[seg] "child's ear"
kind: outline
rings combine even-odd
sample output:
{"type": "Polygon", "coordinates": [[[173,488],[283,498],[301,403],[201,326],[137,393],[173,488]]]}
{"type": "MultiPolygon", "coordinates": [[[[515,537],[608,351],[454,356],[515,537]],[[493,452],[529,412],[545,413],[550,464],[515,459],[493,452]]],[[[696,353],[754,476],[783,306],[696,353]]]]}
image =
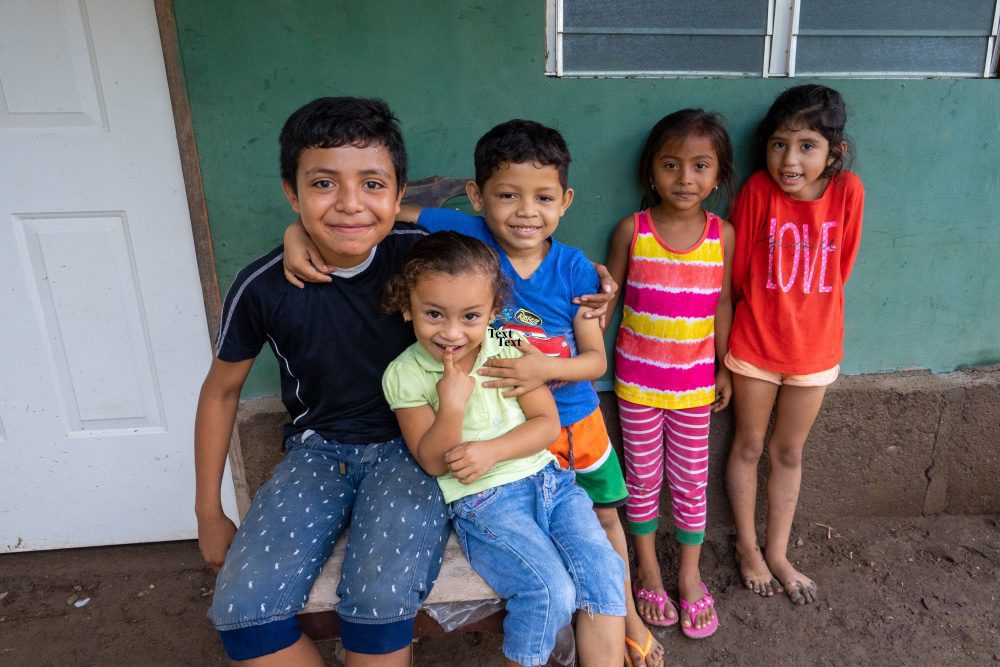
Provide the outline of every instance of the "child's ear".
{"type": "Polygon", "coordinates": [[[405,322],[411,322],[412,320],[411,313],[409,309],[403,309],[402,312],[403,318],[405,322]]]}
{"type": "MultiPolygon", "coordinates": [[[[839,146],[840,148],[840,160],[843,161],[846,157],[848,149],[848,146],[846,142],[840,142],[839,146]]],[[[826,165],[829,166],[833,164],[837,159],[831,155],[827,160],[826,165]]]]}
{"type": "Polygon", "coordinates": [[[561,210],[560,215],[563,215],[572,203],[574,196],[574,192],[572,188],[566,188],[563,193],[561,205],[561,210]]]}
{"type": "Polygon", "coordinates": [[[468,181],[466,184],[465,189],[467,196],[472,206],[477,212],[482,210],[483,206],[483,199],[481,191],[475,181],[468,181]]]}
{"type": "Polygon", "coordinates": [[[282,179],[282,189],[294,212],[300,213],[298,198],[293,185],[287,180],[282,179]]]}

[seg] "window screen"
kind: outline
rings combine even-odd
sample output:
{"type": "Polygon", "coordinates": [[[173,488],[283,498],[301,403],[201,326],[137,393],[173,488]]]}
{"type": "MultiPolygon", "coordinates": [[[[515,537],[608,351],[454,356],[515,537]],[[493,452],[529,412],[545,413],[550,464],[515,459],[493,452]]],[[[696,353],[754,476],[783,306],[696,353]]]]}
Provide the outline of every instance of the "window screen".
{"type": "Polygon", "coordinates": [[[986,77],[996,75],[1000,0],[717,0],[701,2],[669,0],[548,0],[548,38],[547,73],[559,76],[709,76],[986,77]]]}
{"type": "Polygon", "coordinates": [[[564,0],[562,19],[562,53],[565,74],[611,74],[624,75],[653,72],[670,73],[725,74],[743,76],[761,76],[768,15],[768,0],[720,0],[712,2],[679,2],[675,0],[640,0],[632,2],[610,2],[606,0],[564,0]]]}
{"type": "Polygon", "coordinates": [[[801,0],[795,69],[796,75],[825,74],[883,74],[971,76],[983,76],[990,47],[996,4],[993,0],[908,0],[904,3],[887,0],[801,0]]]}

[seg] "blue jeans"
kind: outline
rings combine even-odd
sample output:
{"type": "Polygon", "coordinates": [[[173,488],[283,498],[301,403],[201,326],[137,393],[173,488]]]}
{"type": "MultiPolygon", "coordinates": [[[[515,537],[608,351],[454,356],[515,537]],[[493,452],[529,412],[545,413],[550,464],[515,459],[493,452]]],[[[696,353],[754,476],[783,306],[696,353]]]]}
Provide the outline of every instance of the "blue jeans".
{"type": "Polygon", "coordinates": [[[328,441],[310,430],[286,440],[286,454],[267,483],[261,487],[235,537],[217,579],[216,591],[209,617],[215,625],[231,658],[242,660],[272,653],[296,641],[300,635],[293,617],[303,609],[314,582],[338,537],[350,521],[345,561],[337,591],[344,647],[360,653],[387,653],[403,647],[412,640],[412,621],[438,575],[449,526],[439,486],[411,457],[401,437],[385,443],[351,445],[328,441]]]}
{"type": "Polygon", "coordinates": [[[544,665],[554,647],[558,630],[569,623],[575,610],[611,616],[626,616],[623,582],[625,577],[624,563],[612,547],[593,510],[592,502],[584,491],[575,484],[575,474],[552,463],[532,476],[460,499],[450,504],[450,513],[461,545],[476,572],[506,601],[503,650],[506,657],[523,665],[544,665]]]}

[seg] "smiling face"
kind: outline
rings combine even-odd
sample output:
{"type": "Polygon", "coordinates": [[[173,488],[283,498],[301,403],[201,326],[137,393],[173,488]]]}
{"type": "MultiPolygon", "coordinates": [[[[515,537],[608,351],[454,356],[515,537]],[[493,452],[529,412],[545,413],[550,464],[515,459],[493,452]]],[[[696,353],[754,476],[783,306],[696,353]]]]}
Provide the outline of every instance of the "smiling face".
{"type": "Polygon", "coordinates": [[[327,263],[340,268],[350,268],[363,262],[369,255],[373,247],[391,231],[403,192],[397,187],[395,169],[389,153],[380,144],[361,147],[348,145],[335,148],[306,148],[300,154],[294,189],[286,180],[283,184],[284,191],[294,211],[299,214],[306,232],[317,246],[327,263]]]}
{"type": "Polygon", "coordinates": [[[714,144],[710,138],[700,135],[689,135],[679,141],[667,142],[658,150],[653,159],[652,178],[656,193],[660,196],[661,202],[655,207],[670,215],[674,215],[693,212],[700,214],[701,204],[719,184],[719,162],[714,144]]]}
{"type": "Polygon", "coordinates": [[[814,200],[822,196],[829,179],[822,176],[823,172],[835,160],[830,154],[830,143],[818,132],[808,128],[793,130],[782,124],[769,138],[766,147],[767,170],[772,178],[791,199],[814,200]]]}
{"type": "Polygon", "coordinates": [[[549,165],[543,166],[532,163],[504,163],[487,179],[481,189],[473,182],[467,184],[467,194],[475,210],[482,211],[487,225],[496,240],[509,256],[518,256],[547,251],[546,240],[554,233],[562,216],[572,202],[573,190],[562,186],[557,167],[549,165]]]}
{"type": "Polygon", "coordinates": [[[454,362],[465,370],[470,371],[477,355],[489,324],[494,315],[494,299],[493,284],[489,276],[482,272],[475,271],[457,274],[431,273],[422,275],[410,290],[410,306],[402,312],[405,319],[412,320],[417,341],[437,360],[442,361],[446,350],[452,350],[454,362]]]}

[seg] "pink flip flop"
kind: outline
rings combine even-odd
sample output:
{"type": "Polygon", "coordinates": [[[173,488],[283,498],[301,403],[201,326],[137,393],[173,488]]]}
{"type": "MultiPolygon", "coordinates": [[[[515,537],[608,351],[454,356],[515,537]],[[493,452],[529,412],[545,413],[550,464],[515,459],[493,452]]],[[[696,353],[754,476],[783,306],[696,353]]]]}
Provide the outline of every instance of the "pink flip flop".
{"type": "Polygon", "coordinates": [[[660,594],[656,594],[640,585],[639,580],[635,579],[633,582],[633,591],[636,598],[645,600],[651,602],[658,607],[665,617],[664,621],[656,621],[642,616],[643,621],[651,625],[662,627],[670,627],[678,623],[679,617],[676,607],[666,592],[660,594]],[[665,609],[668,604],[674,613],[673,618],[667,618],[666,609],[665,609]]]}
{"type": "Polygon", "coordinates": [[[685,627],[681,624],[681,629],[684,635],[693,639],[698,639],[705,638],[713,634],[718,629],[718,615],[714,616],[709,624],[703,628],[697,630],[694,626],[697,616],[704,610],[710,608],[714,608],[714,600],[703,581],[701,585],[704,595],[702,598],[693,603],[689,603],[683,599],[678,600],[684,612],[688,614],[691,623],[691,627],[685,627]]]}

